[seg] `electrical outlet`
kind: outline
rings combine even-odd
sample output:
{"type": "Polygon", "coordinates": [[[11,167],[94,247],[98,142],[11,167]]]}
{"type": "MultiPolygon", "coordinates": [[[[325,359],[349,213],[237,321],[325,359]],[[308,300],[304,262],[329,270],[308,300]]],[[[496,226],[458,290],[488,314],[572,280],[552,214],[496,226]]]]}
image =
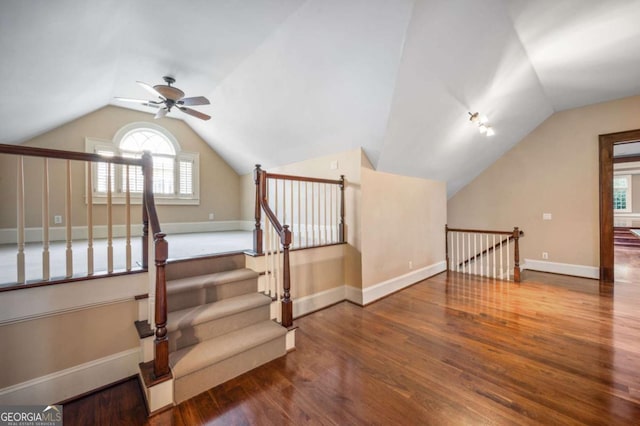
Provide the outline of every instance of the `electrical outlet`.
{"type": "Polygon", "coordinates": [[[209,220],[214,220],[214,213],[209,213],[209,220]]]}
{"type": "Polygon", "coordinates": [[[54,224],[62,224],[62,216],[60,215],[55,215],[54,218],[54,224]]]}
{"type": "Polygon", "coordinates": [[[409,269],[413,269],[413,265],[412,261],[409,261],[408,263],[409,269]]]}
{"type": "Polygon", "coordinates": [[[550,213],[543,213],[543,220],[552,220],[552,214],[550,213]]]}
{"type": "Polygon", "coordinates": [[[339,169],[338,168],[338,161],[336,160],[332,161],[331,161],[330,165],[330,169],[333,170],[339,169]]]}
{"type": "Polygon", "coordinates": [[[549,258],[548,252],[543,252],[542,255],[542,259],[546,259],[545,260],[549,258]]]}

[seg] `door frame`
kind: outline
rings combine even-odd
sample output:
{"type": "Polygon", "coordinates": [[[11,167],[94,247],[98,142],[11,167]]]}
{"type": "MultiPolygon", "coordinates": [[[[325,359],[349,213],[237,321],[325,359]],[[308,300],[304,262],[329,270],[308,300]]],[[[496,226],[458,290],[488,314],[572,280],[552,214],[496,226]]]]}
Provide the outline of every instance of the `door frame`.
{"type": "Polygon", "coordinates": [[[614,145],[640,141],[640,129],[599,135],[599,202],[600,232],[600,271],[599,276],[601,281],[612,283],[614,282],[614,235],[613,226],[614,222],[613,203],[613,155],[614,145]]]}

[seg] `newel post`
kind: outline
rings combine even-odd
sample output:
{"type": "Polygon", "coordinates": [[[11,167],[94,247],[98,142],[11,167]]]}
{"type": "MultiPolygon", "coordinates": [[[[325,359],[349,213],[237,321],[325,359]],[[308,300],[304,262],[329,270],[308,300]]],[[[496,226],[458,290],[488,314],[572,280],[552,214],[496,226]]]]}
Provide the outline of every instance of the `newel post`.
{"type": "Polygon", "coordinates": [[[519,253],[519,240],[520,232],[518,227],[514,227],[513,233],[514,245],[514,282],[521,282],[521,274],[519,260],[520,260],[519,253]]]}
{"type": "Polygon", "coordinates": [[[291,242],[291,233],[288,225],[283,225],[283,234],[281,240],[283,248],[283,287],[282,310],[282,326],[287,327],[291,327],[293,324],[292,302],[290,296],[290,286],[291,288],[290,277],[289,249],[291,242]]]}
{"type": "Polygon", "coordinates": [[[263,231],[261,228],[261,209],[260,198],[261,194],[260,187],[261,174],[262,172],[260,164],[256,164],[254,171],[254,182],[256,187],[255,194],[255,228],[253,231],[253,247],[254,253],[259,254],[263,254],[263,231]]]}
{"type": "Polygon", "coordinates": [[[154,235],[155,249],[155,260],[156,272],[155,291],[156,295],[155,306],[155,319],[156,327],[154,345],[154,374],[156,378],[163,376],[169,373],[169,362],[167,330],[166,328],[167,320],[166,278],[165,271],[166,261],[168,257],[168,245],[165,239],[165,234],[160,232],[154,235]]]}
{"type": "Polygon", "coordinates": [[[339,185],[341,193],[340,204],[340,208],[339,231],[339,238],[341,243],[345,243],[345,224],[344,220],[345,210],[345,197],[344,193],[345,185],[345,176],[341,174],[340,179],[340,183],[339,185]]]}
{"type": "Polygon", "coordinates": [[[449,261],[450,263],[449,257],[448,238],[448,232],[449,232],[447,223],[446,225],[445,223],[445,250],[446,266],[446,270],[448,275],[449,273],[449,261]]]}

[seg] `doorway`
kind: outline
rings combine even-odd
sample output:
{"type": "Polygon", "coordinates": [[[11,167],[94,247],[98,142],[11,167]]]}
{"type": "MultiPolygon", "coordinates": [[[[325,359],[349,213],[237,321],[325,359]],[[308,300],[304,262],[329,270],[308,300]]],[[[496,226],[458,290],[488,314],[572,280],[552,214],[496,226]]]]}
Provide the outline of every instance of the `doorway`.
{"type": "MultiPolygon", "coordinates": [[[[619,152],[625,152],[623,144],[630,144],[640,141],[640,129],[634,130],[601,135],[599,137],[599,172],[600,212],[600,280],[609,283],[614,283],[615,256],[614,239],[614,230],[615,218],[613,206],[614,206],[614,147],[619,145],[621,149],[615,149],[619,152]]],[[[626,154],[619,154],[618,158],[622,157],[626,154]]]]}

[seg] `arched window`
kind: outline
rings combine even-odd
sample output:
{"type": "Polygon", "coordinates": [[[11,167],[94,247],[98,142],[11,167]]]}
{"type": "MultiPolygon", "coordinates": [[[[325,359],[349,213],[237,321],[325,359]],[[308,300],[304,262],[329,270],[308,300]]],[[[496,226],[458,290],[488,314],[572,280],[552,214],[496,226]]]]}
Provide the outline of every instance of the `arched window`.
{"type": "MultiPolygon", "coordinates": [[[[149,151],[153,159],[153,188],[158,204],[197,204],[199,200],[198,187],[198,154],[181,151],[178,141],[165,129],[152,123],[133,123],[123,127],[117,132],[112,143],[87,138],[87,151],[105,155],[119,155],[132,158],[140,158],[145,151],[149,151]]],[[[111,184],[112,192],[117,197],[120,193],[123,197],[128,185],[129,191],[133,194],[143,192],[143,179],[141,167],[131,167],[121,166],[111,165],[111,184]]],[[[96,196],[105,195],[107,191],[107,183],[109,176],[106,164],[98,164],[94,171],[94,186],[93,191],[96,196]]]]}

